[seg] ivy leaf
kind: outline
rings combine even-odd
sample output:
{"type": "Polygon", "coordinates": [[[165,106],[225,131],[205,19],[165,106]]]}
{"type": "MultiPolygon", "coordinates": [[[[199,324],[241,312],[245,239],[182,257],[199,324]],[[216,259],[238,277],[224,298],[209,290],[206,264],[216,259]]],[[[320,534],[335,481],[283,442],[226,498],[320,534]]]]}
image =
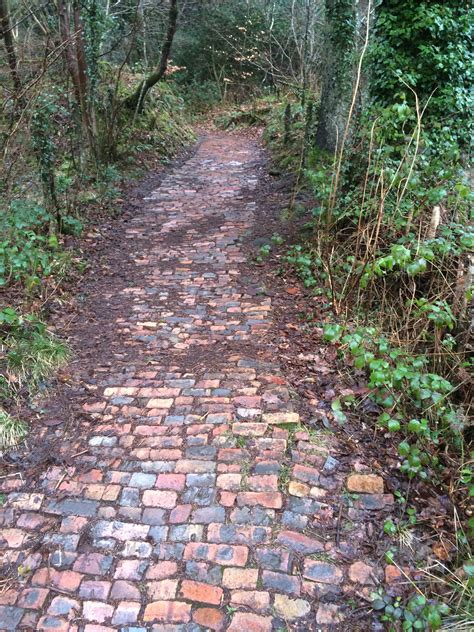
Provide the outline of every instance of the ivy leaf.
{"type": "Polygon", "coordinates": [[[331,407],[334,417],[338,422],[342,424],[346,422],[347,421],[347,417],[342,410],[342,406],[339,398],[332,401],[331,407]]]}

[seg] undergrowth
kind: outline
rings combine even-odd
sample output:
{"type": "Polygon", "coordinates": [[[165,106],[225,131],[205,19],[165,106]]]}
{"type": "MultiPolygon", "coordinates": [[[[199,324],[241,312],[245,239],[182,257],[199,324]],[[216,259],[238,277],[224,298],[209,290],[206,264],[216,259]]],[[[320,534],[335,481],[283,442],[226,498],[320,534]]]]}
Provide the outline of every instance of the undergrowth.
{"type": "MultiPolygon", "coordinates": [[[[471,404],[469,394],[472,364],[469,341],[474,237],[469,215],[473,195],[460,162],[447,157],[424,128],[420,105],[411,105],[403,94],[396,105],[376,108],[361,126],[338,165],[334,158],[312,148],[311,138],[316,128],[307,129],[304,111],[289,94],[288,100],[273,106],[267,120],[264,136],[272,155],[271,173],[294,173],[294,186],[286,216],[290,221],[299,213],[298,199],[301,192],[310,192],[316,202],[306,219],[299,242],[289,247],[278,260],[297,274],[308,291],[320,296],[324,312],[324,342],[336,346],[340,355],[355,373],[365,373],[374,409],[378,411],[375,430],[391,442],[408,483],[407,494],[418,479],[449,493],[456,532],[448,545],[449,555],[426,574],[421,590],[413,584],[413,593],[400,597],[381,592],[373,595],[373,605],[391,630],[455,629],[468,630],[472,624],[472,590],[474,580],[470,542],[474,534],[474,521],[469,509],[474,495],[473,456],[469,448],[471,404]],[[335,169],[341,170],[335,189],[335,169]]],[[[386,533],[397,537],[398,546],[388,552],[390,562],[402,568],[402,555],[397,563],[398,549],[411,543],[415,530],[406,513],[407,496],[401,518],[387,527],[386,533]]],[[[360,404],[351,396],[332,401],[332,415],[341,425],[354,418],[360,404]]],[[[259,252],[258,259],[270,255],[270,245],[265,253],[259,252]]]]}

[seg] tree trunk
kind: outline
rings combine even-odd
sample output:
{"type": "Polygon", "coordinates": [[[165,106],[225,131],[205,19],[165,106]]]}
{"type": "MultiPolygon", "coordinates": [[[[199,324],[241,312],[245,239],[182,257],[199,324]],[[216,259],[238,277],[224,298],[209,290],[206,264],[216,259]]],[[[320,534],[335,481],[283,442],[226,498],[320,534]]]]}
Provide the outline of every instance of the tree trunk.
{"type": "Polygon", "coordinates": [[[166,37],[162,47],[159,65],[150,75],[139,84],[132,95],[125,99],[124,104],[128,109],[141,112],[147,92],[157,83],[163,78],[167,69],[169,57],[177,25],[178,9],[178,5],[177,0],[170,0],[170,4],[168,16],[168,25],[166,37]]]}
{"type": "Polygon", "coordinates": [[[325,0],[325,53],[324,74],[322,78],[321,103],[315,142],[319,148],[333,153],[342,137],[351,100],[351,93],[354,67],[353,58],[356,38],[354,0],[325,0]]]}
{"type": "Polygon", "coordinates": [[[17,69],[17,59],[10,25],[10,21],[7,0],[0,0],[0,28],[1,36],[4,41],[10,73],[16,95],[20,94],[22,86],[17,69]]]}
{"type": "Polygon", "coordinates": [[[73,0],[72,14],[74,25],[71,31],[70,16],[66,0],[57,0],[60,33],[66,65],[71,78],[75,97],[81,116],[83,134],[86,139],[93,157],[96,153],[95,140],[92,126],[89,100],[87,68],[82,37],[82,26],[80,14],[80,4],[77,0],[73,0]]]}

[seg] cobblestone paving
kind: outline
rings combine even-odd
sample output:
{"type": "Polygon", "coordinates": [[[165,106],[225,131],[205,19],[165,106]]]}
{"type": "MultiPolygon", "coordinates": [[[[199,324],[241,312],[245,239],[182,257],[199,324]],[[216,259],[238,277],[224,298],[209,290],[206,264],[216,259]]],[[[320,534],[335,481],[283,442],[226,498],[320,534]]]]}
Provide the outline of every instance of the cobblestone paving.
{"type": "MultiPolygon", "coordinates": [[[[338,497],[347,483],[326,443],[303,428],[271,348],[272,304],[242,272],[247,261],[240,242],[254,222],[255,203],[249,194],[257,185],[259,150],[254,142],[234,135],[205,137],[196,154],[166,178],[129,225],[125,238],[133,241],[135,276],[141,284],[103,294],[121,348],[106,370],[98,357],[91,394],[83,409],[91,423],[72,467],[50,466],[34,489],[21,487],[21,480],[1,481],[7,500],[0,512],[2,558],[17,567],[18,579],[0,593],[0,630],[141,631],[196,631],[345,630],[345,596],[368,593],[378,571],[347,553],[350,545],[336,534],[338,497]]],[[[353,477],[352,486],[361,510],[377,509],[389,501],[380,478],[363,474],[353,477]]]]}

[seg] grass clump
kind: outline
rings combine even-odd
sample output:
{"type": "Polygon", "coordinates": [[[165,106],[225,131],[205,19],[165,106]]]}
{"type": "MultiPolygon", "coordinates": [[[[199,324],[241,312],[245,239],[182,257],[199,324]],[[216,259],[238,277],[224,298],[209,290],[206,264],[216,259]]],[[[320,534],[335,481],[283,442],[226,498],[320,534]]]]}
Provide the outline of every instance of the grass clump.
{"type": "Polygon", "coordinates": [[[25,436],[27,431],[27,428],[25,423],[13,417],[6,411],[2,408],[0,408],[0,452],[6,449],[11,448],[18,444],[25,436]]]}
{"type": "Polygon", "coordinates": [[[44,382],[54,374],[69,359],[69,351],[67,346],[47,330],[46,326],[34,314],[20,315],[12,308],[7,307],[0,312],[0,388],[3,396],[7,398],[14,398],[24,389],[31,395],[43,386],[44,382]]]}

